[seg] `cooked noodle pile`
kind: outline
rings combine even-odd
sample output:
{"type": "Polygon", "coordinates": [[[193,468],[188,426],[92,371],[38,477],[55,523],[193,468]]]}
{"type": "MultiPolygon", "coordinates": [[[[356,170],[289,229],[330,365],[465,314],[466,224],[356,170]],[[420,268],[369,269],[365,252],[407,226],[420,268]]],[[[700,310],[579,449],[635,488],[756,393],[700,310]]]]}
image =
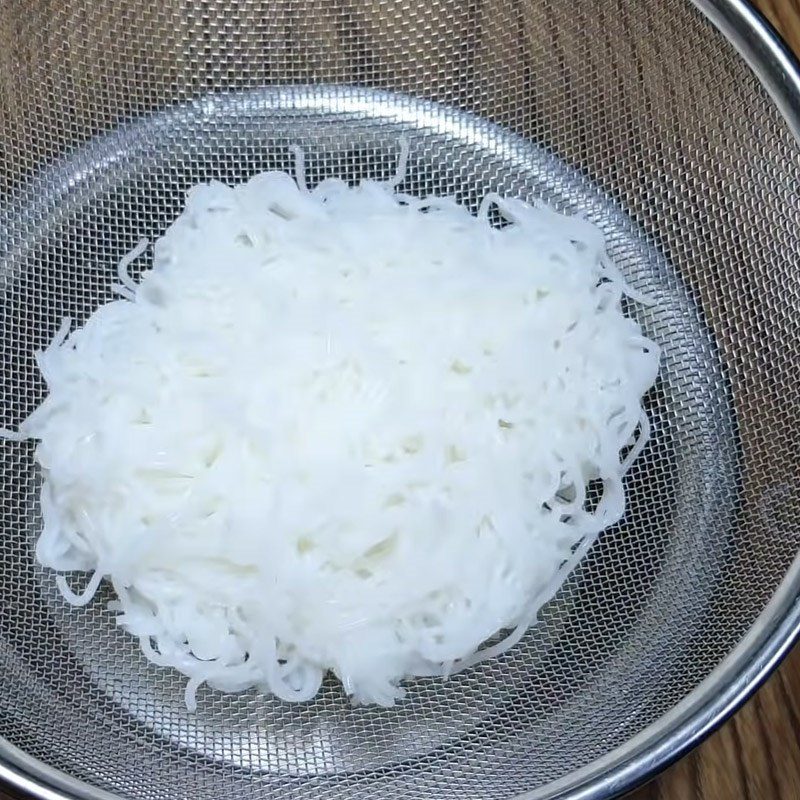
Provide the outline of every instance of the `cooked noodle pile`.
{"type": "Polygon", "coordinates": [[[119,266],[119,300],[107,303],[71,334],[68,321],[37,361],[50,394],[12,437],[37,439],[36,457],[44,475],[41,499],[44,527],[36,549],[40,563],[59,572],[58,585],[70,604],[86,605],[104,577],[113,584],[118,623],[136,637],[149,660],[188,675],[187,706],[203,682],[227,692],[257,686],[287,700],[312,699],[329,669],[357,702],[390,705],[403,695],[402,678],[449,674],[513,646],[598,534],[624,514],[623,476],[649,437],[641,400],[656,378],[659,350],[621,310],[622,296],[630,293],[604,252],[603,236],[589,221],[490,195],[476,217],[449,198],[417,199],[395,191],[403,171],[390,183],[326,180],[309,192],[299,161],[299,182],[280,172],[263,173],[234,188],[213,182],[190,190],[185,211],[153,247],[152,267],[136,283],[127,266],[147,249],[145,241],[119,266]],[[88,586],[80,595],[70,588],[65,572],[90,571],[88,586]],[[481,651],[481,644],[503,629],[506,639],[481,651]],[[501,228],[489,224],[489,210],[511,223],[501,228]]]}

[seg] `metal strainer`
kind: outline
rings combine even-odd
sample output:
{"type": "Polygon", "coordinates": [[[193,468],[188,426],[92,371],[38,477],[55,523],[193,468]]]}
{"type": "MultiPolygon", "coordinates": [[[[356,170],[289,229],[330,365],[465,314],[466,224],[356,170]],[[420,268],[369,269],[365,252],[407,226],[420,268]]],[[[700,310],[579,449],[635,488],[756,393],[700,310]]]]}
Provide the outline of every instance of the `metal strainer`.
{"type": "Polygon", "coordinates": [[[401,135],[412,145],[406,191],[449,193],[474,206],[487,191],[545,199],[563,209],[585,211],[606,230],[612,254],[634,285],[657,300],[639,318],[665,349],[660,381],[647,399],[655,436],[628,480],[630,506],[624,521],[605,533],[519,646],[450,680],[418,680],[396,709],[352,708],[332,680],[309,705],[289,705],[258,695],[201,691],[196,714],[185,711],[182,676],[149,666],[129,637],[115,628],[102,596],[84,610],[64,606],[49,574],[35,565],[32,548],[39,526],[33,444],[0,443],[0,775],[44,798],[323,800],[489,800],[608,797],[638,782],[691,745],[747,695],[788,647],[799,624],[800,468],[800,157],[800,78],[781,46],[741,0],[516,0],[3,0],[0,4],[0,303],[3,425],[15,426],[44,396],[32,354],[50,340],[64,315],[80,321],[111,295],[115,263],[142,236],[157,237],[180,210],[185,189],[200,180],[242,181],[258,170],[290,167],[292,144],[305,148],[311,183],[325,176],[389,177],[401,135]]]}

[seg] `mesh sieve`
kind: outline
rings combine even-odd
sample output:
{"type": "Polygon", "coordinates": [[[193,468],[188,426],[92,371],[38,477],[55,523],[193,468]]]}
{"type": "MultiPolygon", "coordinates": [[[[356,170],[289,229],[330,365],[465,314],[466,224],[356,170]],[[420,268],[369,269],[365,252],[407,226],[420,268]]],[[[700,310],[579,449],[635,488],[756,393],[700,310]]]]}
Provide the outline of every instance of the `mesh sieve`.
{"type": "MultiPolygon", "coordinates": [[[[50,575],[34,564],[32,548],[39,526],[32,444],[0,443],[0,774],[49,797],[244,798],[288,800],[609,797],[679,752],[744,695],[790,640],[796,620],[788,611],[800,583],[792,567],[800,542],[800,219],[800,149],[762,84],[699,9],[681,0],[312,0],[5,0],[0,6],[0,413],[5,426],[16,426],[44,397],[32,353],[49,341],[65,314],[81,321],[112,294],[116,261],[143,235],[157,237],[180,210],[185,189],[200,180],[242,181],[258,170],[291,167],[293,143],[305,148],[311,184],[325,177],[389,177],[401,135],[412,145],[405,191],[449,193],[474,206],[489,189],[586,212],[605,230],[613,256],[634,285],[658,300],[639,315],[644,328],[665,347],[660,381],[647,398],[655,435],[627,481],[631,504],[623,522],[605,533],[519,646],[446,682],[420,679],[396,709],[351,708],[333,680],[310,705],[287,705],[253,693],[232,696],[201,689],[197,714],[186,713],[181,676],[149,666],[129,639],[116,629],[101,597],[84,610],[65,607],[50,575]]],[[[739,41],[785,110],[798,101],[796,73],[780,73],[781,49],[738,1],[698,4],[739,41]]]]}

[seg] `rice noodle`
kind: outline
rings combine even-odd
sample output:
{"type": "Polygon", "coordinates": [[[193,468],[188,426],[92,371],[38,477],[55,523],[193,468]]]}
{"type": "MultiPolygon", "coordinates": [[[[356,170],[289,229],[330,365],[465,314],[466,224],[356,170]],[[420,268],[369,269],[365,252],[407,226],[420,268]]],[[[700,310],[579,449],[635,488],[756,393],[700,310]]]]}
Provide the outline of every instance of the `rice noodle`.
{"type": "Polygon", "coordinates": [[[659,349],[622,310],[622,296],[635,297],[605,253],[602,233],[587,220],[491,194],[475,217],[450,198],[417,198],[394,191],[405,177],[408,149],[404,143],[398,172],[390,182],[364,181],[355,188],[333,178],[308,189],[301,150],[297,149],[297,178],[271,171],[233,188],[214,181],[191,189],[184,212],[154,245],[152,265],[136,284],[127,269],[149,246],[145,239],[118,265],[120,300],[107,303],[71,334],[68,320],[37,360],[50,394],[9,439],[37,439],[36,456],[44,477],[41,499],[44,526],[37,544],[38,561],[58,572],[58,587],[69,604],[88,604],[103,578],[110,579],[118,596],[111,606],[151,662],[186,674],[186,706],[193,708],[201,684],[232,692],[256,686],[288,701],[309,701],[331,669],[355,701],[390,705],[403,695],[403,678],[452,674],[514,647],[601,531],[621,519],[626,505],[623,477],[648,440],[649,426],[640,401],[657,376],[659,349]],[[70,588],[65,573],[76,570],[93,573],[83,593],[70,588]],[[493,208],[510,224],[498,229],[489,224],[493,208]],[[503,630],[506,638],[487,648],[480,645],[503,630]]]}

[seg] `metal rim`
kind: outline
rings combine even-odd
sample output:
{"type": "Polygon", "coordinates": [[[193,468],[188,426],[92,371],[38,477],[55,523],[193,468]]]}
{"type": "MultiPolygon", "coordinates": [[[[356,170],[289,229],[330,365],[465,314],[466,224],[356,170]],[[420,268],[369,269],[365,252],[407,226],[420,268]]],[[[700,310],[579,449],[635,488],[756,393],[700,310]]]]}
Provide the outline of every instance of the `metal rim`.
{"type": "MultiPolygon", "coordinates": [[[[715,671],[664,717],[624,745],[570,776],[520,796],[518,800],[539,800],[545,793],[571,800],[605,800],[630,791],[685,754],[718,727],[750,697],[775,668],[800,636],[800,559],[799,555],[779,590],[741,643],[715,671]]],[[[755,74],[782,114],[794,136],[800,141],[800,65],[768,22],[745,0],[691,0],[736,49],[755,74]]],[[[40,800],[114,800],[114,795],[88,785],[28,756],[0,736],[0,779],[40,800]]]]}

